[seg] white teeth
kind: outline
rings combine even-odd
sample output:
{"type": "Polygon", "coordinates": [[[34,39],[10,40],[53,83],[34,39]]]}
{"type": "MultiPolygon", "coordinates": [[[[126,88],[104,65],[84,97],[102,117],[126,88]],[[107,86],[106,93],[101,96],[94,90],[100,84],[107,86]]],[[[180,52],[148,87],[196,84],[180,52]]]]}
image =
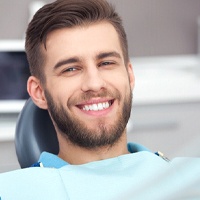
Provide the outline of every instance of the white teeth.
{"type": "Polygon", "coordinates": [[[103,105],[104,104],[100,103],[98,105],[98,110],[103,110],[103,105]]]}
{"type": "Polygon", "coordinates": [[[88,106],[86,106],[86,110],[89,111],[90,109],[90,107],[88,106]]]}
{"type": "Polygon", "coordinates": [[[91,110],[97,111],[98,109],[98,108],[97,104],[93,104],[92,107],[93,109],[91,110]]]}
{"type": "Polygon", "coordinates": [[[89,106],[85,106],[84,108],[83,106],[83,110],[89,111],[89,106]]]}
{"type": "Polygon", "coordinates": [[[110,106],[109,102],[103,102],[105,103],[101,103],[89,105],[85,105],[83,108],[83,110],[88,111],[97,111],[109,108],[110,106]]]}
{"type": "Polygon", "coordinates": [[[105,104],[105,108],[108,108],[109,107],[109,103],[107,101],[105,104]]]}

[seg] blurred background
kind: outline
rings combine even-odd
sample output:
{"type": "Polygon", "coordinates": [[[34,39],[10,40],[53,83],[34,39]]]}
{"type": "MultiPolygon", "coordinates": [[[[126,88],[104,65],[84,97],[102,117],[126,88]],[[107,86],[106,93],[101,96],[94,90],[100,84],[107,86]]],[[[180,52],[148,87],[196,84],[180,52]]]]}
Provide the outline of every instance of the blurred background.
{"type": "MultiPolygon", "coordinates": [[[[129,52],[136,78],[131,119],[128,125],[128,140],[132,142],[136,142],[144,145],[153,151],[161,151],[171,159],[177,156],[200,156],[200,61],[200,21],[200,0],[152,0],[148,1],[144,0],[109,0],[116,8],[122,17],[127,34],[129,45],[129,52]]],[[[28,97],[26,91],[26,81],[28,76],[27,63],[24,53],[24,39],[27,25],[30,20],[37,9],[43,5],[53,1],[47,0],[43,1],[23,0],[18,1],[2,0],[0,2],[0,113],[0,172],[8,171],[19,168],[15,151],[14,142],[15,126],[18,114],[23,106],[25,101],[28,97]]]]}
{"type": "MultiPolygon", "coordinates": [[[[123,18],[129,41],[130,56],[151,56],[166,55],[189,54],[196,54],[198,50],[198,18],[200,14],[200,0],[161,0],[163,1],[153,0],[148,1],[144,0],[108,0],[113,3],[123,18]]],[[[22,39],[24,36],[28,22],[34,12],[40,5],[52,2],[52,0],[37,1],[29,0],[12,1],[10,0],[0,0],[0,14],[1,12],[0,23],[1,27],[0,34],[0,39],[22,39]]]]}

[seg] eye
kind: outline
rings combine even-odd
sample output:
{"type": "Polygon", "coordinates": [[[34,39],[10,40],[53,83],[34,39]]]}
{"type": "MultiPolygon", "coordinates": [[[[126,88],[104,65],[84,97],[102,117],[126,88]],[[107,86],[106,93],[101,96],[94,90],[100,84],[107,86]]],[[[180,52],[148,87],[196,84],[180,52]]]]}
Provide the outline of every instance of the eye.
{"type": "Polygon", "coordinates": [[[72,67],[70,68],[69,68],[63,71],[65,71],[66,72],[70,72],[78,70],[77,69],[73,67],[72,67]]]}
{"type": "Polygon", "coordinates": [[[101,62],[99,65],[99,67],[103,66],[107,66],[115,64],[113,61],[103,61],[105,62],[101,62]]]}
{"type": "Polygon", "coordinates": [[[106,65],[113,64],[111,62],[107,61],[108,62],[104,62],[101,64],[106,65]]]}
{"type": "Polygon", "coordinates": [[[78,70],[76,67],[70,67],[68,68],[67,68],[63,70],[62,69],[62,73],[67,73],[74,72],[78,70]]]}
{"type": "Polygon", "coordinates": [[[62,74],[65,76],[71,76],[75,75],[79,73],[81,69],[77,67],[69,67],[64,69],[61,71],[61,75],[62,74]]]}

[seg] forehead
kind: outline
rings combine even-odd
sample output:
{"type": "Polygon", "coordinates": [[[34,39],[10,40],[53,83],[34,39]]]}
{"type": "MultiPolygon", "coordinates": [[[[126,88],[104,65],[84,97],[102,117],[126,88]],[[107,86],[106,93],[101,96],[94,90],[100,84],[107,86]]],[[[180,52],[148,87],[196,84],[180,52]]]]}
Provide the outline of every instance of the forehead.
{"type": "Polygon", "coordinates": [[[78,56],[85,57],[91,56],[100,52],[107,51],[117,51],[122,57],[122,51],[121,46],[119,41],[119,37],[114,27],[110,23],[106,22],[103,22],[89,25],[71,28],[65,28],[53,31],[48,36],[46,41],[46,45],[45,56],[48,62],[53,61],[53,59],[60,59],[64,57],[78,56]]]}

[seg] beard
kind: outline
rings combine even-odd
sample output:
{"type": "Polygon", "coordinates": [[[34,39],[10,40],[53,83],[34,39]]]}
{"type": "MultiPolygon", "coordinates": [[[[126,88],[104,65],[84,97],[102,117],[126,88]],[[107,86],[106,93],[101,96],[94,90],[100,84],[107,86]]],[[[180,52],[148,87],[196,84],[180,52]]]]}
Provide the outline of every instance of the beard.
{"type": "MultiPolygon", "coordinates": [[[[73,144],[82,147],[89,149],[92,149],[105,146],[110,146],[114,145],[118,141],[119,141],[121,137],[125,130],[127,124],[130,117],[132,102],[132,95],[131,88],[129,94],[126,94],[123,105],[121,109],[117,114],[117,118],[113,124],[106,124],[106,121],[102,119],[99,120],[96,127],[92,129],[87,127],[83,120],[71,114],[66,110],[64,106],[55,102],[52,96],[46,88],[45,95],[47,100],[49,112],[51,116],[55,126],[59,129],[62,135],[69,141],[73,144]]],[[[104,97],[108,96],[108,94],[116,99],[116,98],[120,101],[121,97],[120,92],[116,90],[114,94],[106,90],[97,95],[95,95],[91,92],[86,93],[79,97],[79,100],[85,100],[89,99],[93,97],[104,97]]],[[[68,101],[72,102],[76,100],[74,100],[68,101]]]]}

